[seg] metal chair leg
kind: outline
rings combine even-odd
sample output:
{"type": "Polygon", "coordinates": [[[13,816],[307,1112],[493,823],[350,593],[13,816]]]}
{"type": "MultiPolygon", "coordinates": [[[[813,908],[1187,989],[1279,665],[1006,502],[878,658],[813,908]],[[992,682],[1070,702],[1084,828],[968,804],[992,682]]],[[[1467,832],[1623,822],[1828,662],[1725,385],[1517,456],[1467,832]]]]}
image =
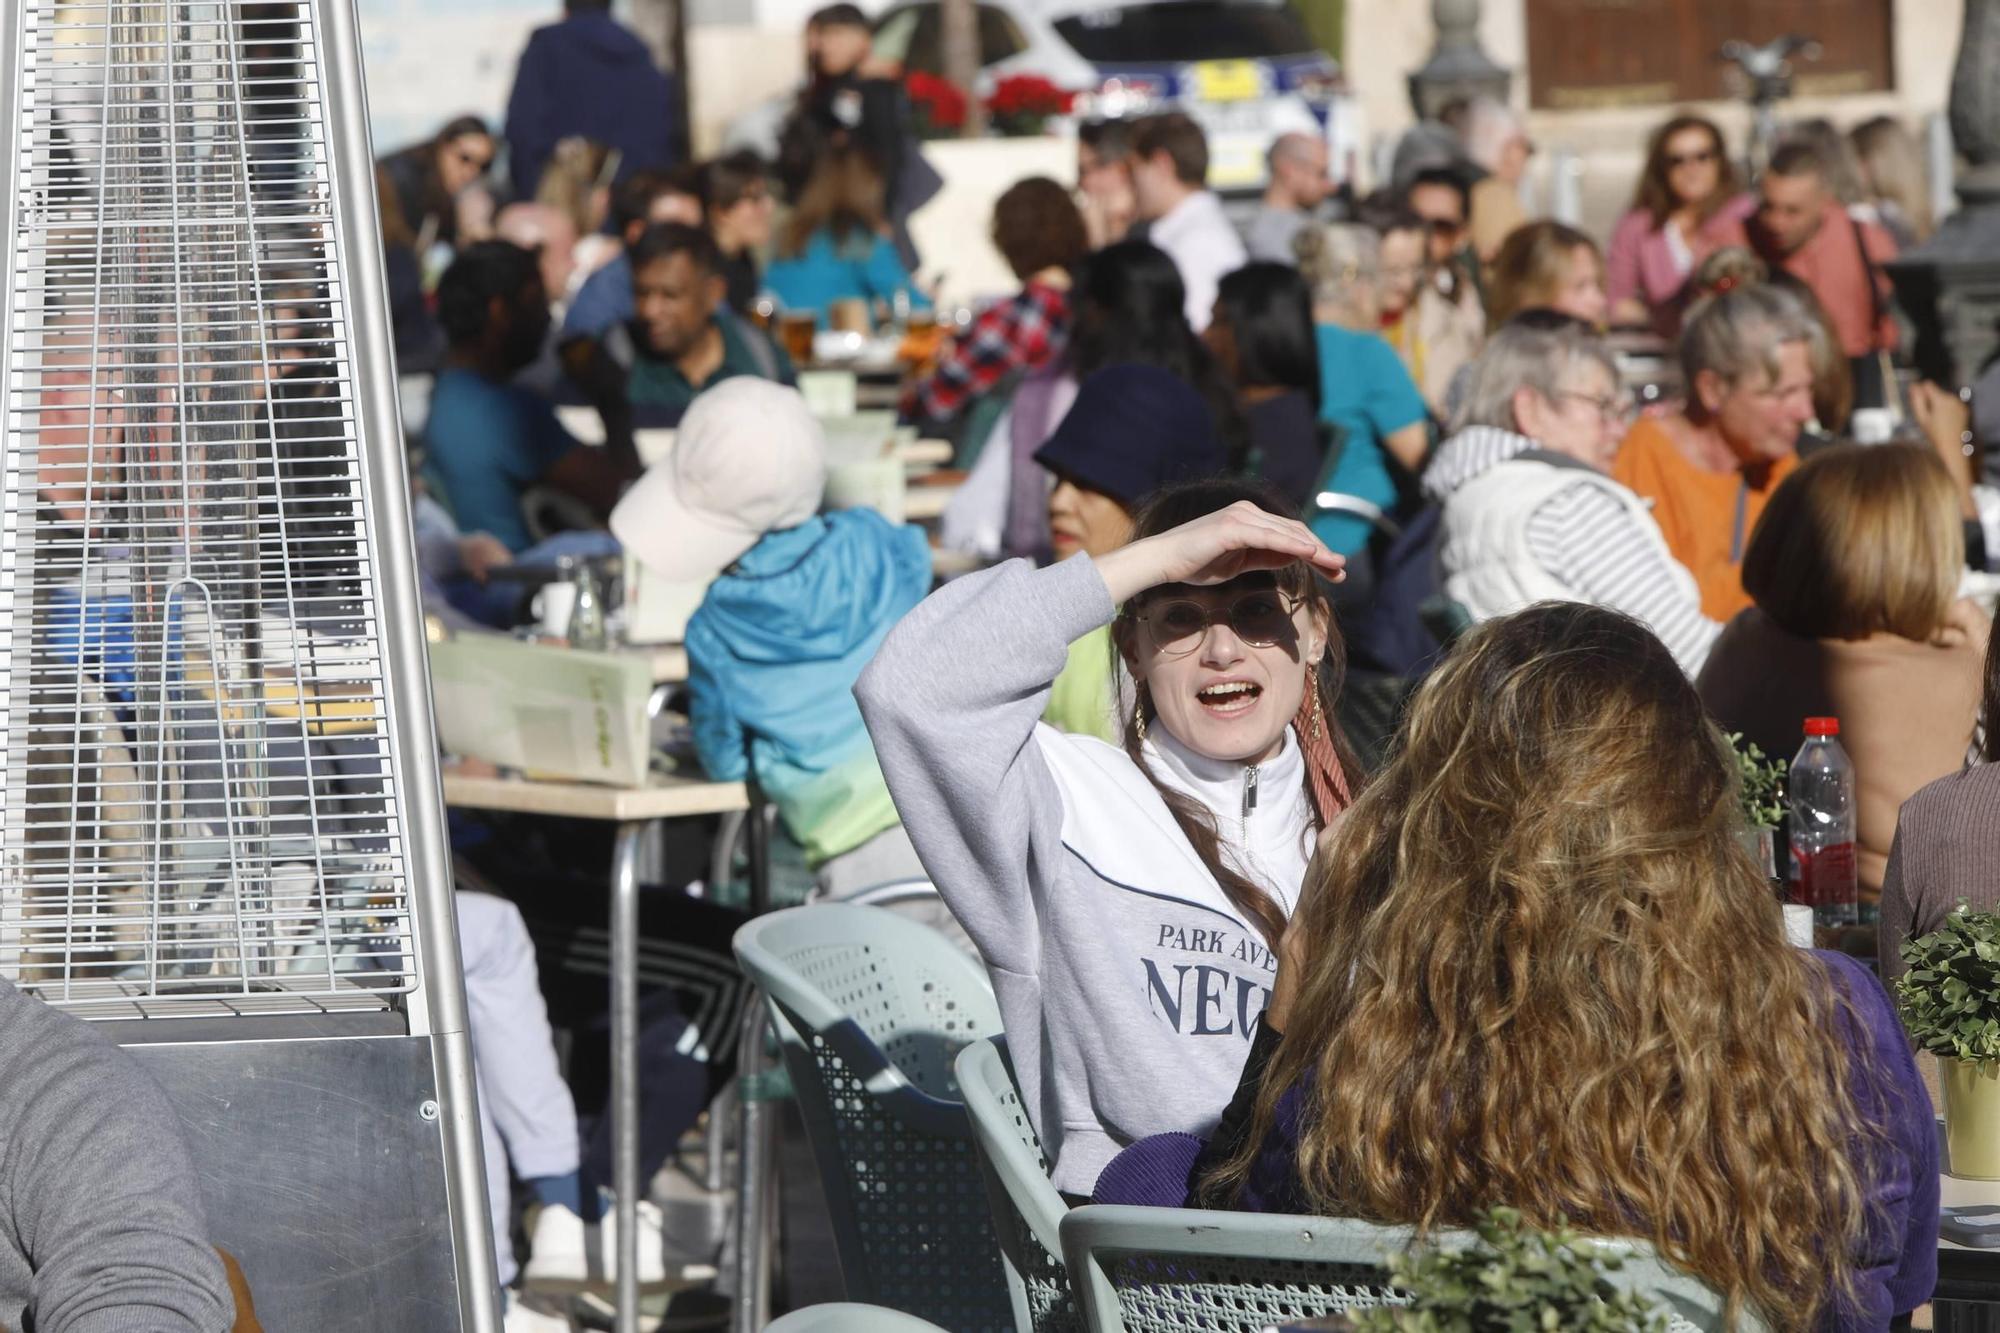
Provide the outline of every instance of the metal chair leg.
{"type": "Polygon", "coordinates": [[[726,1151],[730,1128],[737,1114],[738,1087],[733,1080],[716,1095],[710,1106],[707,1131],[704,1137],[704,1162],[703,1187],[713,1195],[727,1188],[726,1171],[726,1151]]]}
{"type": "Polygon", "coordinates": [[[735,1233],[736,1268],[732,1296],[731,1333],[759,1333],[769,1321],[771,1260],[771,1188],[777,1174],[772,1130],[777,1120],[768,1101],[757,1094],[757,1082],[769,1068],[762,997],[756,994],[745,1008],[744,1027],[738,1054],[740,1087],[738,1112],[739,1128],[738,1193],[735,1233]]]}

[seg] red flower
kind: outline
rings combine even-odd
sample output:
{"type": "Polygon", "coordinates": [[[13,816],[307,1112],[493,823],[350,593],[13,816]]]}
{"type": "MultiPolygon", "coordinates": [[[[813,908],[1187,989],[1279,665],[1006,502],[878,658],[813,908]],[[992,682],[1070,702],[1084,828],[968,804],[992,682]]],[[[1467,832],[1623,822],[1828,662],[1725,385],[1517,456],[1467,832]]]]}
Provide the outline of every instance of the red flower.
{"type": "Polygon", "coordinates": [[[1069,113],[1076,95],[1059,87],[1047,79],[1037,75],[1020,74],[999,78],[987,103],[989,111],[996,118],[1004,120],[1044,119],[1069,113]]]}
{"type": "Polygon", "coordinates": [[[906,78],[906,90],[916,114],[933,130],[947,131],[961,129],[966,121],[968,105],[965,93],[948,79],[922,71],[913,71],[906,78]]]}

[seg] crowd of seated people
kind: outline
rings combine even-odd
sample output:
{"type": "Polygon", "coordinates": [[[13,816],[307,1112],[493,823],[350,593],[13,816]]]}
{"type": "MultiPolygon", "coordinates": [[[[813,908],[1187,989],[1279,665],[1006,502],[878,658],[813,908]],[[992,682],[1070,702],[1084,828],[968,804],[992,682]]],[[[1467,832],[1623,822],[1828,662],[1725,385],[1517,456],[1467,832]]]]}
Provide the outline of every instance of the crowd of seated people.
{"type": "Polygon", "coordinates": [[[1930,1295],[1938,1156],[1921,1079],[1869,959],[1893,977],[1900,942],[1995,894],[1968,869],[1994,845],[1991,624],[1960,588],[2000,547],[2000,501],[1959,448],[1973,436],[1957,395],[1892,373],[1900,334],[1882,264],[1931,225],[1895,127],[1787,139],[1752,180],[1712,120],[1677,114],[1652,135],[1634,196],[1606,240],[1527,206],[1533,143],[1508,107],[1474,101],[1363,200],[1336,186],[1323,139],[1290,133],[1271,144],[1267,190],[1241,229],[1209,186],[1206,136],[1177,111],[1081,127],[1075,188],[1038,175],[998,194],[990,236],[1013,277],[899,384],[899,415],[970,465],[940,538],[998,563],[935,589],[925,535],[865,510],[827,511],[825,440],[766,321],[789,311],[870,329],[930,305],[905,226],[922,159],[846,5],[814,18],[811,70],[774,164],[742,150],[698,166],[620,168],[605,147],[552,139],[536,193],[481,239],[472,191],[497,141],[470,122],[383,166],[399,245],[455,247],[429,298],[447,348],[422,438],[453,601],[505,619],[475,584],[500,562],[548,558],[523,499],[553,490],[594,540],[707,591],[687,633],[695,748],[711,776],[760,780],[826,897],[924,875],[943,897],[930,913],[990,968],[1028,1110],[1067,1198],[1333,1213],[1428,1228],[1463,1225],[1490,1203],[1641,1240],[1771,1327],[1887,1328],[1930,1295]],[[1816,953],[1787,945],[1777,895],[1741,846],[1730,730],[1783,759],[1809,716],[1838,716],[1857,774],[1860,923],[1816,953]],[[1652,340],[1676,385],[1639,411],[1612,332],[1652,340]],[[1402,709],[1365,753],[1351,733],[1358,682],[1394,675],[1402,709]],[[1852,445],[1857,407],[1899,413],[1900,444],[1852,445]],[[579,444],[552,401],[595,408],[607,445],[579,444]],[[643,471],[632,433],[677,425],[675,452],[643,471]],[[1423,654],[1388,653],[1386,623],[1424,639],[1423,654]]]}

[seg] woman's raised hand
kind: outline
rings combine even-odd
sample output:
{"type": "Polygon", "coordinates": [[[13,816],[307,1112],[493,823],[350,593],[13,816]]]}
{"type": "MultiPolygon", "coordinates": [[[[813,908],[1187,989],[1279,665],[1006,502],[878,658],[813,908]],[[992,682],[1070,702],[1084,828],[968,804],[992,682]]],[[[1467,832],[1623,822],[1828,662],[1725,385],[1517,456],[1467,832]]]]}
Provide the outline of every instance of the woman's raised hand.
{"type": "Polygon", "coordinates": [[[1137,541],[1095,560],[1115,602],[1123,602],[1152,587],[1170,583],[1217,585],[1248,572],[1280,568],[1304,560],[1333,581],[1343,577],[1344,558],[1331,552],[1303,523],[1272,514],[1247,501],[1241,501],[1153,537],[1137,541]]]}

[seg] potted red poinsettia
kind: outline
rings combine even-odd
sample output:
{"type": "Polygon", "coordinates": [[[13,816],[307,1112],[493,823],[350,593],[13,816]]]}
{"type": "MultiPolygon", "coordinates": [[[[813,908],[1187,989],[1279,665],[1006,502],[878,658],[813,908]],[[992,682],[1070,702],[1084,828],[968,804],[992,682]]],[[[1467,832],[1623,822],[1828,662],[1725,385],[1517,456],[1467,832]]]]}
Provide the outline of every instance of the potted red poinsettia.
{"type": "Polygon", "coordinates": [[[905,88],[910,102],[916,130],[922,139],[939,139],[957,135],[964,127],[968,110],[967,95],[952,81],[924,71],[913,71],[905,78],[905,88]]]}
{"type": "Polygon", "coordinates": [[[986,103],[991,124],[1001,135],[1024,137],[1044,134],[1050,119],[1069,114],[1076,96],[1039,75],[1015,74],[998,79],[986,103]]]}

